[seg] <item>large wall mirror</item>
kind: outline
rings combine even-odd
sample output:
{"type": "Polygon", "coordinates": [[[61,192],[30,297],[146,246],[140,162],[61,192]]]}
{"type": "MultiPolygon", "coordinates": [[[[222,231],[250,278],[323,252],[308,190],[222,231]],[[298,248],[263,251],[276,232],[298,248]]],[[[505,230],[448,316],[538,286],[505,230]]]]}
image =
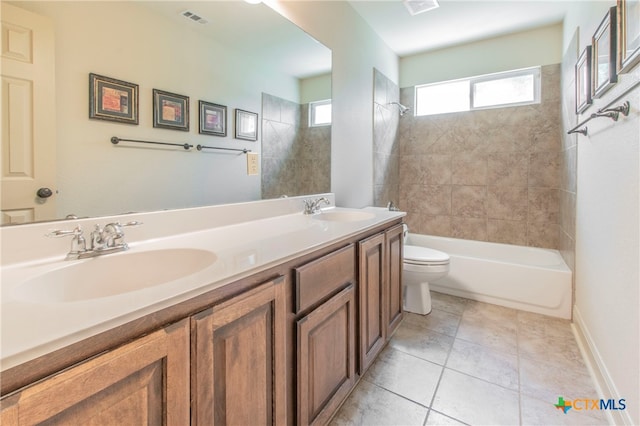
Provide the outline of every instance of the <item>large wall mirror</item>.
{"type": "MultiPolygon", "coordinates": [[[[309,102],[331,99],[331,51],[264,4],[251,5],[243,1],[218,2],[128,1],[2,1],[2,122],[2,224],[61,219],[69,215],[87,217],[172,209],[257,200],[263,198],[329,190],[330,127],[309,127],[306,118],[309,102]],[[138,86],[137,124],[89,118],[89,75],[93,73],[138,86]],[[154,126],[154,89],[188,98],[189,130],[154,126]],[[200,134],[200,101],[226,107],[226,136],[219,130],[200,134]],[[235,109],[257,113],[257,141],[235,138],[235,109]],[[248,175],[247,157],[243,152],[194,148],[199,145],[248,150],[258,154],[259,175],[248,175]],[[191,149],[167,145],[149,145],[130,142],[110,143],[112,137],[194,145],[191,149]],[[44,58],[44,71],[28,69],[30,58],[44,58]],[[37,195],[39,188],[51,188],[51,197],[46,192],[37,195]],[[300,186],[302,175],[308,183],[300,186]]],[[[135,108],[134,100],[125,90],[118,108],[135,108]]],[[[186,114],[185,109],[176,108],[177,114],[186,114]]]]}

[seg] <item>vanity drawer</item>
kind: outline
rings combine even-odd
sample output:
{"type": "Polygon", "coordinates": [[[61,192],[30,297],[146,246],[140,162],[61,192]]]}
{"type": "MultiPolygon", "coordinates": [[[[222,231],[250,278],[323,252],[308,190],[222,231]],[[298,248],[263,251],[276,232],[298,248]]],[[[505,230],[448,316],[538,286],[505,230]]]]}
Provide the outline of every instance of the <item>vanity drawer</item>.
{"type": "Polygon", "coordinates": [[[295,304],[294,308],[295,314],[303,311],[328,297],[347,284],[355,282],[355,273],[356,253],[354,244],[350,245],[313,261],[295,269],[295,304]]]}

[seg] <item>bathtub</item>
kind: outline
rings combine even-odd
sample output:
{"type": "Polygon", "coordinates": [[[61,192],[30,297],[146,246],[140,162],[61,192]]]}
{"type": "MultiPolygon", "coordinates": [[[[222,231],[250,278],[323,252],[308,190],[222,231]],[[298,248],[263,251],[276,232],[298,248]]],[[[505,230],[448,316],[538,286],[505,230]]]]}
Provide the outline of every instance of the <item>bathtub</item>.
{"type": "Polygon", "coordinates": [[[572,287],[571,272],[558,251],[546,249],[415,234],[409,234],[405,244],[432,248],[448,253],[451,258],[449,275],[430,284],[430,290],[517,309],[567,319],[571,318],[572,287]]]}

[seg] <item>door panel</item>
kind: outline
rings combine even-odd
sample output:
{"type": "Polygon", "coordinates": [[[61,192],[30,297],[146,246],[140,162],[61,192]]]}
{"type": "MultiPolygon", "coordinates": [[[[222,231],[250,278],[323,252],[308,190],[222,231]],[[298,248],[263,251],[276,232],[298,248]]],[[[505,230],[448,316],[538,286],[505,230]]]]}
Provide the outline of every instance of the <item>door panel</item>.
{"type": "Polygon", "coordinates": [[[352,284],[297,322],[298,355],[297,379],[298,425],[325,424],[355,384],[356,379],[355,366],[356,349],[355,340],[355,301],[354,288],[352,284]]]}
{"type": "Polygon", "coordinates": [[[371,364],[386,342],[386,295],[387,279],[385,234],[378,234],[359,243],[359,303],[360,313],[359,317],[360,361],[359,371],[361,376],[371,364]]]}
{"type": "Polygon", "coordinates": [[[20,223],[28,221],[52,219],[56,217],[55,192],[56,137],[55,106],[55,66],[53,25],[49,19],[2,2],[2,50],[1,54],[2,126],[2,174],[2,197],[1,201],[2,223],[20,223]],[[48,198],[41,198],[36,195],[39,188],[52,188],[54,195],[48,198]]]}
{"type": "Polygon", "coordinates": [[[192,350],[192,425],[217,425],[286,424],[285,388],[286,384],[285,360],[285,311],[283,278],[281,277],[213,307],[192,317],[192,327],[194,339],[192,350]]]}

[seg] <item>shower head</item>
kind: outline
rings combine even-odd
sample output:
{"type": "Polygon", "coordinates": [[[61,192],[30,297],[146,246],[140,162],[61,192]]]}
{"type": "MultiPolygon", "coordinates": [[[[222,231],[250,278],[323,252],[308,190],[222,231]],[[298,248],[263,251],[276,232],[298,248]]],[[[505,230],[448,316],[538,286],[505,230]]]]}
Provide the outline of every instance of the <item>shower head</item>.
{"type": "Polygon", "coordinates": [[[398,102],[392,102],[387,105],[397,105],[400,111],[400,116],[402,116],[409,111],[410,111],[410,108],[403,105],[398,102]]]}

